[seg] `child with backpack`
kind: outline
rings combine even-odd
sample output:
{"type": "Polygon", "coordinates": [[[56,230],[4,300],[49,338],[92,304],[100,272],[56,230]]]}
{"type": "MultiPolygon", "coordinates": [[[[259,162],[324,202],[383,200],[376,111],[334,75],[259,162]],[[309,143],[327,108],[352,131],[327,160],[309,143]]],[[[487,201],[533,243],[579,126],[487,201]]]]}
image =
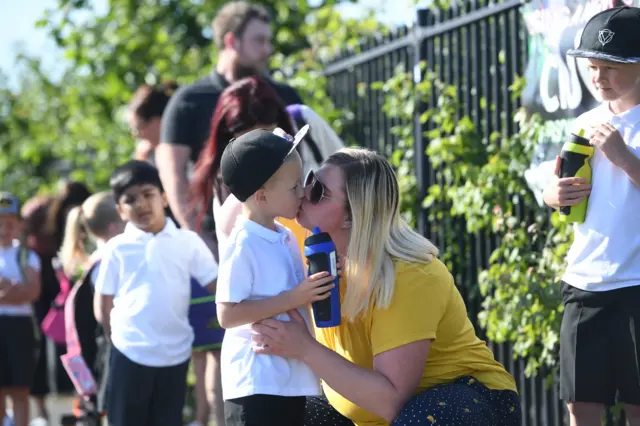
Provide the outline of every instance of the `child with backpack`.
{"type": "Polygon", "coordinates": [[[0,416],[4,417],[5,409],[5,396],[12,400],[15,426],[27,426],[29,422],[29,392],[36,366],[39,334],[34,321],[31,303],[39,297],[40,289],[40,262],[38,256],[24,247],[18,240],[22,229],[22,222],[20,214],[20,202],[11,193],[0,193],[0,416]]]}
{"type": "MultiPolygon", "coordinates": [[[[64,274],[70,281],[75,283],[65,303],[65,317],[71,319],[71,324],[65,324],[65,329],[72,331],[66,333],[68,354],[73,351],[73,346],[77,344],[80,354],[100,387],[98,394],[90,396],[93,407],[99,413],[104,411],[104,403],[106,388],[106,367],[108,363],[108,347],[101,327],[96,321],[93,310],[94,289],[99,269],[102,249],[107,242],[124,231],[124,223],[117,212],[113,195],[107,191],[92,195],[82,205],[72,208],[67,217],[64,237],[59,255],[64,274]]],[[[83,399],[79,398],[73,412],[76,417],[81,418],[89,415],[81,408],[83,399]]]]}

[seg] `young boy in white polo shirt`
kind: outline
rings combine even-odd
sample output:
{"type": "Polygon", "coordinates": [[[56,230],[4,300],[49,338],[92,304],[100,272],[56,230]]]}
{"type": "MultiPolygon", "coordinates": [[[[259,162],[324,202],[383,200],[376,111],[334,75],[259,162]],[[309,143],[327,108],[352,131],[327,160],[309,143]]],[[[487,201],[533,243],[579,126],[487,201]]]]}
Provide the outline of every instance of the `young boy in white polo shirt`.
{"type": "Polygon", "coordinates": [[[221,161],[222,179],[233,195],[243,203],[243,215],[238,220],[220,257],[220,272],[216,296],[219,323],[227,330],[223,341],[221,357],[222,385],[225,410],[226,426],[303,426],[306,396],[321,394],[318,377],[301,361],[270,355],[257,355],[253,350],[251,324],[272,317],[288,321],[287,311],[297,308],[310,326],[308,303],[327,298],[334,278],[325,273],[320,273],[305,279],[304,267],[298,245],[292,232],[277,222],[277,216],[292,219],[297,215],[304,193],[302,185],[302,162],[295,148],[309,129],[304,127],[292,141],[265,130],[254,130],[230,142],[223,154],[221,161]]]}
{"type": "Polygon", "coordinates": [[[29,422],[29,392],[36,367],[38,330],[34,323],[31,303],[40,296],[40,260],[36,254],[21,246],[18,240],[22,229],[22,222],[20,216],[20,203],[14,195],[0,192],[0,423],[5,418],[5,397],[12,400],[14,419],[15,426],[27,426],[29,422]]]}
{"type": "Polygon", "coordinates": [[[112,344],[110,358],[107,398],[107,413],[110,424],[117,426],[178,426],[182,424],[182,412],[186,387],[186,377],[194,336],[188,320],[192,277],[205,284],[208,291],[214,292],[217,275],[217,265],[209,249],[196,233],[178,228],[165,214],[167,203],[157,169],[148,163],[140,161],[131,161],[118,168],[112,175],[110,182],[119,214],[127,224],[124,232],[110,240],[105,246],[96,284],[95,312],[112,344]]]}
{"type": "Polygon", "coordinates": [[[596,149],[591,163],[593,174],[591,187],[581,178],[555,179],[545,192],[545,203],[554,208],[575,205],[589,195],[588,207],[585,222],[575,226],[574,241],[567,258],[567,268],[563,278],[563,297],[565,307],[560,337],[561,397],[568,403],[572,425],[600,425],[603,407],[614,403],[617,392],[631,425],[640,425],[640,124],[640,8],[621,7],[606,10],[594,16],[585,26],[578,48],[567,53],[574,56],[588,59],[593,83],[604,101],[601,105],[579,117],[576,122],[577,128],[586,129],[591,143],[596,149]]]}

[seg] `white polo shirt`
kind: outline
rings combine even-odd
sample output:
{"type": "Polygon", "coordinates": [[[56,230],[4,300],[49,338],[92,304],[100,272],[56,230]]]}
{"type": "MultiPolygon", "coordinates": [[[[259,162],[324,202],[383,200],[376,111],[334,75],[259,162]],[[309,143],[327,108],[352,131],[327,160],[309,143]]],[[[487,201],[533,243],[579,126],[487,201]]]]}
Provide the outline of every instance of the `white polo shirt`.
{"type": "MultiPolygon", "coordinates": [[[[22,285],[23,281],[22,275],[18,263],[18,252],[20,244],[16,239],[10,247],[0,247],[0,277],[13,281],[18,285],[22,285]]],[[[33,313],[31,304],[25,304],[23,305],[0,305],[0,315],[15,316],[29,316],[33,313]]],[[[28,266],[39,272],[41,268],[40,260],[37,254],[30,250],[28,257],[28,266]]]]}
{"type": "MultiPolygon", "coordinates": [[[[241,216],[228,240],[220,260],[220,274],[217,285],[216,302],[238,303],[247,300],[257,300],[275,296],[296,286],[305,278],[304,267],[298,245],[292,232],[280,224],[276,224],[277,231],[273,231],[241,216]]],[[[227,329],[223,341],[221,356],[221,362],[223,397],[227,400],[258,394],[264,394],[284,396],[306,396],[319,395],[321,391],[319,380],[309,367],[301,361],[273,355],[255,354],[253,347],[251,324],[227,329]]],[[[308,309],[298,309],[309,327],[311,324],[308,309]]],[[[283,313],[274,318],[285,321],[291,320],[287,314],[283,313]]]]}
{"type": "MultiPolygon", "coordinates": [[[[567,267],[563,280],[572,286],[588,291],[605,291],[632,286],[640,285],[640,189],[634,184],[623,170],[612,164],[597,147],[591,162],[592,170],[592,191],[589,198],[585,222],[574,226],[574,240],[567,257],[567,267]]],[[[640,158],[640,105],[621,114],[613,115],[606,102],[596,108],[580,116],[576,121],[576,128],[583,128],[588,131],[589,126],[605,122],[609,122],[615,126],[634,155],[640,158]]]]}
{"type": "Polygon", "coordinates": [[[146,366],[159,367],[177,365],[189,359],[194,335],[188,320],[188,312],[190,304],[190,278],[195,277],[204,287],[217,277],[218,269],[212,253],[197,234],[188,230],[179,229],[168,217],[165,228],[156,235],[144,232],[130,223],[126,227],[124,232],[108,241],[105,245],[96,283],[96,293],[114,296],[114,306],[110,316],[111,340],[114,346],[133,362],[146,366]]]}

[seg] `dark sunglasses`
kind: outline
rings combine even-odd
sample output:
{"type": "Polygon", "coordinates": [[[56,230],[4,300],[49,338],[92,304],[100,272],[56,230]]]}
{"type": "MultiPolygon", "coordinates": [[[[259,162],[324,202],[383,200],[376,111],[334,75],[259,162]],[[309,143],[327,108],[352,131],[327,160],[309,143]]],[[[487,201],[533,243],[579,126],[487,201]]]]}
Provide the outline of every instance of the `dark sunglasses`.
{"type": "Polygon", "coordinates": [[[330,199],[336,199],[334,197],[330,197],[325,195],[325,187],[323,183],[318,179],[313,170],[310,170],[307,175],[305,179],[304,185],[305,189],[305,193],[310,203],[315,205],[319,203],[323,198],[330,199]],[[309,191],[306,189],[310,187],[309,191]]]}

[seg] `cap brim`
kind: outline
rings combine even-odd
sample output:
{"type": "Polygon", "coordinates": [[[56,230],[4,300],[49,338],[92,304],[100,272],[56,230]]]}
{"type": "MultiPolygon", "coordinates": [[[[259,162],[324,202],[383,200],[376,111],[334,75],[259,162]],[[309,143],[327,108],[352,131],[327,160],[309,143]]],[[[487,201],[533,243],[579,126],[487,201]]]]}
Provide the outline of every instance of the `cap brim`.
{"type": "Polygon", "coordinates": [[[572,49],[567,51],[567,55],[582,58],[586,58],[618,63],[629,64],[640,63],[640,57],[636,57],[626,58],[613,55],[606,54],[601,52],[591,51],[580,49],[572,49]]]}
{"type": "Polygon", "coordinates": [[[289,155],[295,150],[298,145],[304,138],[307,134],[309,130],[310,126],[307,124],[301,128],[296,134],[293,139],[292,145],[293,145],[287,155],[289,155]]]}

